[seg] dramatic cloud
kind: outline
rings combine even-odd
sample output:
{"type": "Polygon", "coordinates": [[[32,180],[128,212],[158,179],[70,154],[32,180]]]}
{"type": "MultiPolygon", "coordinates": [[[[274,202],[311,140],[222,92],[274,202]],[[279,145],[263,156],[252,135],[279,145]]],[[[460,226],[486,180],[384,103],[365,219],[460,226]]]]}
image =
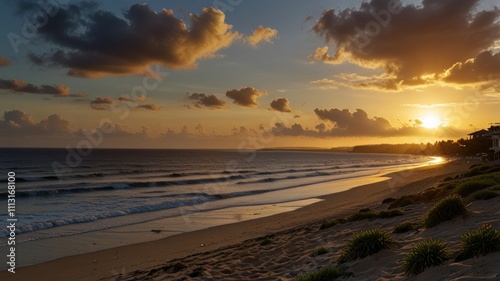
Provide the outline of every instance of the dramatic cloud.
{"type": "Polygon", "coordinates": [[[274,29],[260,25],[252,34],[246,37],[246,41],[252,46],[255,47],[261,42],[271,42],[271,40],[277,36],[278,30],[274,29]]]}
{"type": "Polygon", "coordinates": [[[444,81],[456,83],[460,84],[465,83],[476,83],[480,81],[493,80],[500,80],[500,53],[493,54],[489,51],[485,51],[480,53],[476,58],[467,60],[463,63],[459,62],[454,65],[445,72],[443,76],[444,81]]]}
{"type": "Polygon", "coordinates": [[[272,109],[277,111],[284,112],[290,112],[292,111],[290,106],[289,103],[288,99],[284,98],[280,98],[273,100],[270,105],[272,109]]]}
{"type": "MultiPolygon", "coordinates": [[[[201,15],[191,14],[190,19],[191,23],[189,27],[170,10],[164,9],[158,12],[153,10],[146,4],[135,4],[125,11],[122,17],[106,11],[98,10],[95,3],[84,2],[84,3],[68,5],[67,8],[59,7],[58,13],[49,19],[47,24],[38,28],[38,32],[47,41],[53,43],[56,47],[53,52],[41,54],[32,54],[28,57],[36,64],[65,67],[69,69],[68,74],[73,76],[90,78],[114,75],[125,75],[149,73],[149,65],[158,64],[171,69],[188,68],[194,67],[199,59],[216,57],[216,52],[231,45],[234,41],[242,37],[239,33],[231,31],[232,26],[225,23],[225,16],[222,11],[211,8],[203,8],[201,15]]],[[[29,10],[31,6],[23,7],[29,10]]]]}
{"type": "Polygon", "coordinates": [[[17,110],[10,111],[5,111],[3,120],[0,120],[0,131],[10,135],[68,135],[72,134],[71,123],[63,118],[62,116],[55,114],[51,115],[37,123],[29,113],[17,110]]]}
{"type": "Polygon", "coordinates": [[[62,85],[45,85],[37,86],[26,82],[21,80],[8,80],[0,79],[0,90],[7,90],[11,92],[18,93],[43,94],[52,95],[56,97],[80,97],[82,93],[76,94],[73,95],[69,94],[70,90],[68,86],[62,85]]]}
{"type": "Polygon", "coordinates": [[[220,98],[213,94],[196,93],[192,93],[192,94],[187,93],[186,95],[186,99],[192,101],[192,103],[195,107],[199,108],[216,109],[227,109],[228,107],[226,102],[220,98]]]}
{"type": "Polygon", "coordinates": [[[254,107],[258,106],[257,99],[260,97],[267,95],[267,91],[260,91],[252,87],[245,87],[247,88],[235,89],[226,92],[226,96],[234,101],[233,102],[233,103],[241,106],[248,107],[254,107]]]}
{"type": "Polygon", "coordinates": [[[9,61],[2,57],[0,57],[0,67],[7,66],[11,65],[13,63],[9,61]]]}
{"type": "MultiPolygon", "coordinates": [[[[443,72],[448,69],[450,74],[445,81],[459,83],[478,82],[477,76],[457,78],[458,69],[467,73],[470,69],[466,65],[480,53],[494,47],[496,41],[500,39],[500,10],[477,11],[478,0],[423,0],[421,5],[409,4],[405,6],[395,0],[373,0],[368,3],[364,1],[358,9],[349,9],[338,11],[326,10],[312,29],[328,43],[332,43],[336,48],[330,56],[328,47],[318,48],[310,58],[333,64],[351,62],[366,68],[380,68],[384,70],[383,81],[378,81],[368,86],[385,90],[398,90],[404,87],[419,86],[436,83],[443,72]],[[451,74],[454,68],[456,75],[451,74]]],[[[487,66],[482,64],[481,72],[488,72],[489,67],[499,66],[494,61],[487,66]]],[[[355,86],[361,83],[345,83],[338,81],[344,86],[355,86]]],[[[484,59],[488,55],[483,53],[484,59]]]]}

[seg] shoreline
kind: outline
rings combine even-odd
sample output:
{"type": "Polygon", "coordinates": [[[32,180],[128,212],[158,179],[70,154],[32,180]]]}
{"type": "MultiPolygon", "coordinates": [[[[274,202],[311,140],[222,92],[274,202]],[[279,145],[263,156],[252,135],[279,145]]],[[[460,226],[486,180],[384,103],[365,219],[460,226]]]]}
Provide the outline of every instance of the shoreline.
{"type": "MultiPolygon", "coordinates": [[[[360,186],[387,180],[386,174],[397,172],[413,168],[435,164],[436,159],[416,164],[393,165],[370,168],[364,171],[349,173],[311,183],[302,183],[293,181],[296,185],[284,190],[277,189],[262,194],[250,195],[240,198],[225,199],[233,201],[229,207],[218,208],[212,201],[201,205],[187,206],[183,215],[172,216],[98,230],[94,230],[76,234],[53,236],[51,229],[42,230],[35,233],[20,234],[17,238],[20,242],[16,248],[18,255],[26,257],[16,264],[17,268],[33,265],[61,258],[129,245],[157,240],[174,235],[208,228],[220,225],[261,218],[295,210],[322,200],[321,197],[337,193],[360,186]],[[32,239],[33,234],[43,236],[43,239],[32,239]]],[[[73,233],[73,225],[58,227],[58,232],[73,233]]],[[[1,245],[0,252],[7,251],[8,245],[1,245]]],[[[78,224],[78,226],[87,225],[92,229],[92,222],[78,224]]],[[[0,266],[0,271],[8,268],[3,262],[0,266]]],[[[159,214],[163,211],[157,211],[152,214],[159,214]]],[[[140,213],[129,216],[143,215],[140,213]]]]}
{"type": "MultiPolygon", "coordinates": [[[[389,195],[398,196],[427,188],[430,183],[437,182],[446,176],[457,174],[467,169],[471,164],[454,161],[443,164],[422,167],[397,172],[386,175],[389,179],[376,183],[355,187],[346,191],[318,197],[324,201],[308,205],[296,210],[257,219],[222,225],[196,231],[179,234],[158,240],[125,246],[62,258],[39,264],[18,268],[14,280],[32,280],[33,276],[51,276],[51,280],[108,280],[118,273],[123,274],[138,270],[142,270],[176,259],[199,253],[215,250],[219,248],[240,243],[246,240],[317,222],[334,216],[348,213],[360,208],[372,205],[380,205],[381,200],[389,195]],[[409,183],[421,182],[415,186],[409,183]],[[50,275],[57,271],[57,276],[50,275]]],[[[11,278],[6,271],[1,271],[0,277],[11,278]]]]}

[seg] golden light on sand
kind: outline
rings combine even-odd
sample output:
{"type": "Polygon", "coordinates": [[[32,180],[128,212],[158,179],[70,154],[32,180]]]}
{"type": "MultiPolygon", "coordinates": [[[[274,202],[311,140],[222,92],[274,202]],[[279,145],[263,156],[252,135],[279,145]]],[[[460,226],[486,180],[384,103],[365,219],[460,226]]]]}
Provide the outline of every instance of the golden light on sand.
{"type": "Polygon", "coordinates": [[[435,129],[442,125],[443,125],[443,121],[441,119],[434,116],[427,116],[421,119],[422,122],[421,126],[430,129],[435,129]]]}

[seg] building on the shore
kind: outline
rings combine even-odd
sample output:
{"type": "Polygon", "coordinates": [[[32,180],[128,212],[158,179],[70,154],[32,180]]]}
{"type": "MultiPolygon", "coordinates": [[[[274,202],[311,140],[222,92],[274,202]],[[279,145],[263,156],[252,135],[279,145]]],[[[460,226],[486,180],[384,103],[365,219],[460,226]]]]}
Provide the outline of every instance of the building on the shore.
{"type": "MultiPolygon", "coordinates": [[[[488,134],[492,141],[492,147],[490,148],[490,152],[491,156],[490,159],[495,160],[499,160],[500,158],[500,125],[493,125],[488,129],[488,134]]],[[[500,123],[495,123],[498,124],[500,123]]]]}
{"type": "Polygon", "coordinates": [[[473,132],[468,134],[470,140],[471,139],[477,138],[479,137],[483,137],[487,135],[488,135],[489,131],[487,130],[481,129],[481,130],[473,132]]]}

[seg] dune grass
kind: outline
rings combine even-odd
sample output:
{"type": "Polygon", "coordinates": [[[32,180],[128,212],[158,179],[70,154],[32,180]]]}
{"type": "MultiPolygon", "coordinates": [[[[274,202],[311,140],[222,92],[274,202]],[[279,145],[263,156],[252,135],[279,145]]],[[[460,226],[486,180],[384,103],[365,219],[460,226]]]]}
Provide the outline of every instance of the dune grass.
{"type": "Polygon", "coordinates": [[[454,193],[461,195],[463,197],[465,197],[473,193],[491,186],[495,185],[495,182],[489,180],[483,181],[485,180],[471,180],[466,182],[465,182],[458,186],[455,191],[454,193]]]}
{"type": "Polygon", "coordinates": [[[458,259],[461,260],[468,259],[474,257],[478,257],[481,255],[485,255],[493,252],[500,251],[500,231],[496,230],[493,226],[488,224],[485,224],[480,227],[465,234],[461,238],[461,243],[460,254],[458,259]]]}
{"type": "Polygon", "coordinates": [[[415,224],[409,221],[403,221],[405,222],[398,223],[394,228],[393,233],[404,233],[412,230],[415,228],[415,224]]]}
{"type": "Polygon", "coordinates": [[[431,240],[419,242],[405,257],[403,261],[403,269],[407,275],[416,275],[422,272],[429,267],[440,265],[446,260],[450,259],[450,255],[447,249],[447,244],[439,240],[435,240],[431,239],[431,240]]]}
{"type": "Polygon", "coordinates": [[[352,274],[348,273],[344,267],[334,266],[335,265],[330,265],[321,268],[313,272],[307,273],[303,273],[299,275],[292,279],[292,281],[323,281],[334,280],[344,276],[348,276],[352,274]]]}
{"type": "Polygon", "coordinates": [[[313,251],[310,256],[313,257],[314,257],[325,254],[329,252],[327,249],[322,246],[320,247],[319,247],[313,250],[313,251]]]}
{"type": "Polygon", "coordinates": [[[423,218],[423,225],[427,228],[431,228],[445,221],[450,220],[458,216],[466,213],[466,208],[462,198],[458,195],[454,194],[446,197],[442,199],[427,211],[423,218]]]}
{"type": "Polygon", "coordinates": [[[488,200],[496,197],[499,195],[495,192],[490,190],[481,190],[472,194],[471,196],[472,201],[483,200],[488,200]]]}
{"type": "Polygon", "coordinates": [[[360,232],[354,235],[351,239],[347,241],[346,247],[343,251],[339,259],[339,263],[343,263],[355,260],[359,258],[363,258],[374,254],[384,249],[390,248],[389,246],[393,241],[392,237],[386,232],[380,229],[373,229],[360,232]]]}

